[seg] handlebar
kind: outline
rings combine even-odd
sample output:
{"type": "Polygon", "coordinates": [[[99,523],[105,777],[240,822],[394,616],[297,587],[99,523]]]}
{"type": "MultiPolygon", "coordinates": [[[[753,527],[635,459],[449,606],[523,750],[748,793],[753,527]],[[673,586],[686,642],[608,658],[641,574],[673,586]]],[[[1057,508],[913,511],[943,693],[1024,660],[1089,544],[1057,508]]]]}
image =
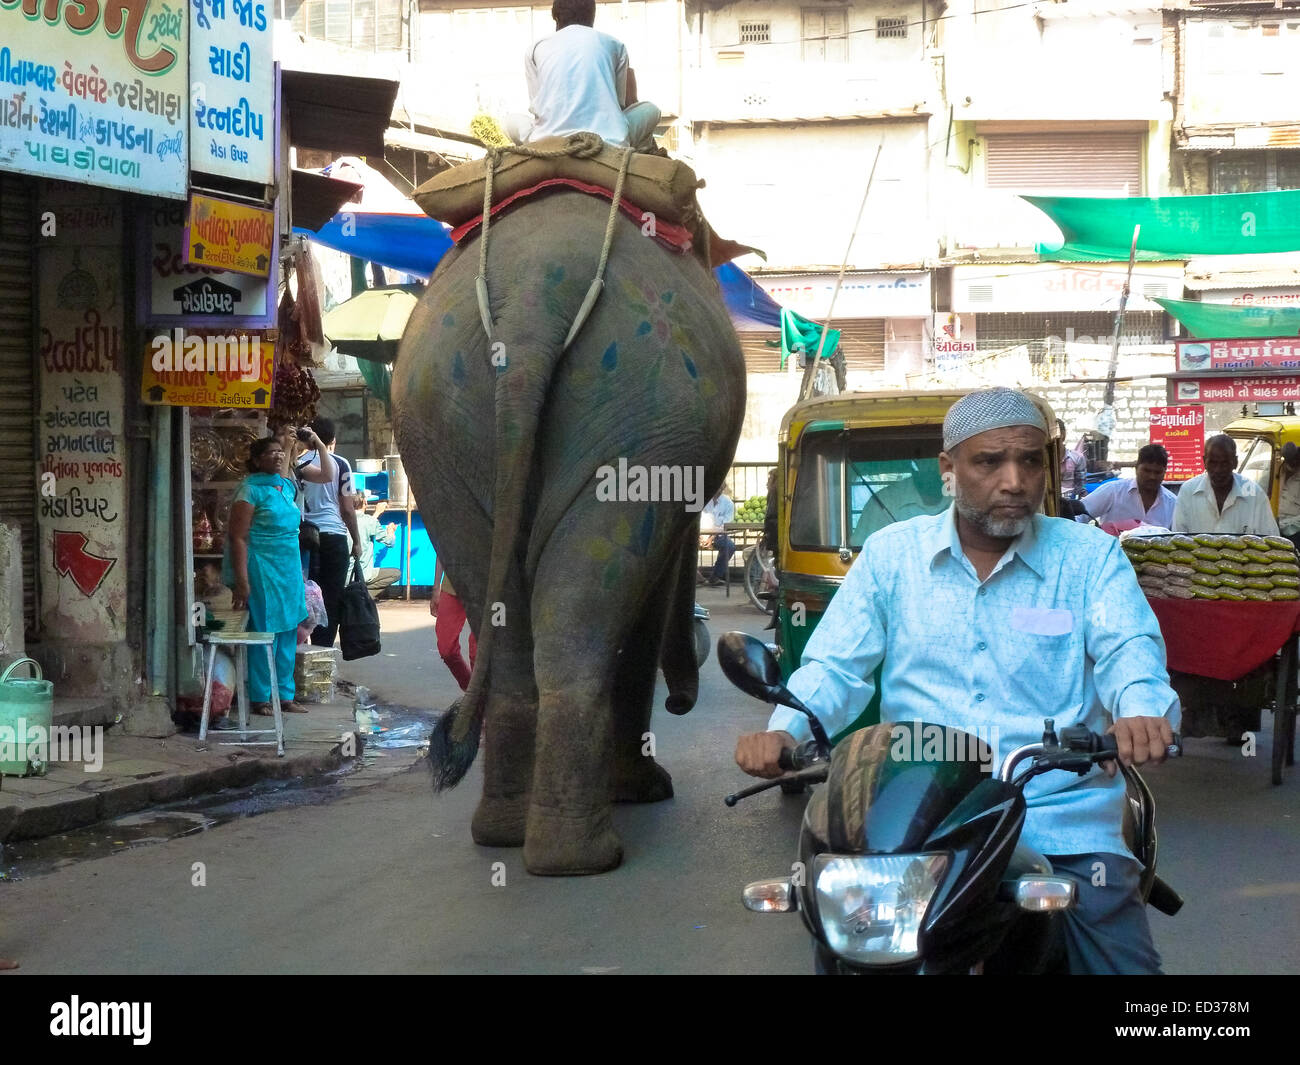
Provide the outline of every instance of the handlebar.
{"type": "MultiPolygon", "coordinates": [[[[1059,743],[1050,719],[1045,722],[1043,742],[1023,746],[1010,752],[1004,761],[998,775],[1000,780],[1022,786],[1035,776],[1054,770],[1068,770],[1083,776],[1095,765],[1114,760],[1118,757],[1118,745],[1114,733],[1100,734],[1093,732],[1085,726],[1062,728],[1059,743]],[[1031,766],[1017,776],[1014,771],[1025,760],[1032,760],[1031,766]]],[[[1176,757],[1182,754],[1181,737],[1175,734],[1173,743],[1166,748],[1167,756],[1176,757]]]]}

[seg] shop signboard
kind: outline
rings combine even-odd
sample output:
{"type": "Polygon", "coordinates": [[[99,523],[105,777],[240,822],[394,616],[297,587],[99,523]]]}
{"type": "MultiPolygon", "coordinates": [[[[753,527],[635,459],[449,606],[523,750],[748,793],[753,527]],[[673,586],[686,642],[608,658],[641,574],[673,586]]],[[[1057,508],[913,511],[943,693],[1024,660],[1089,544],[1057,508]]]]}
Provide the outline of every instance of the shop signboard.
{"type": "MultiPolygon", "coordinates": [[[[858,318],[930,318],[932,311],[930,292],[930,276],[928,272],[846,274],[835,297],[833,319],[858,318]]],[[[824,321],[831,306],[837,274],[772,274],[754,276],[753,280],[778,303],[812,320],[824,321]]]]}
{"type": "Polygon", "coordinates": [[[962,365],[974,357],[976,350],[975,315],[947,312],[934,316],[932,346],[935,372],[945,373],[957,371],[962,365]]]}
{"type": "Polygon", "coordinates": [[[265,277],[270,273],[275,242],[275,212],[270,209],[251,206],[199,193],[191,193],[184,243],[187,263],[218,267],[252,276],[265,277]]]}
{"type": "MultiPolygon", "coordinates": [[[[139,261],[148,267],[140,270],[139,320],[152,325],[216,329],[259,329],[274,325],[276,286],[273,277],[246,274],[189,263],[186,256],[185,205],[181,204],[156,204],[144,220],[140,238],[139,261]]],[[[278,259],[278,245],[272,249],[271,262],[278,259]]]]}
{"type": "Polygon", "coordinates": [[[178,199],[187,193],[189,156],[188,21],[185,0],[135,0],[115,6],[95,0],[67,4],[20,0],[0,2],[0,168],[27,174],[178,199]]]}
{"type": "Polygon", "coordinates": [[[1269,339],[1245,338],[1240,339],[1196,340],[1176,341],[1178,371],[1216,370],[1274,370],[1300,372],[1300,338],[1279,338],[1269,339]]]}
{"type": "Polygon", "coordinates": [[[1197,405],[1150,407],[1150,443],[1164,446],[1170,458],[1165,479],[1173,481],[1184,481],[1202,473],[1205,430],[1204,407],[1197,405]]]}
{"type": "MultiPolygon", "coordinates": [[[[1031,264],[973,264],[956,266],[953,271],[952,305],[955,310],[973,312],[1050,313],[1114,312],[1118,308],[1127,275],[1127,263],[1062,263],[1040,262],[1031,264]]],[[[1127,311],[1161,311],[1160,307],[1150,297],[1180,297],[1184,282],[1184,267],[1181,261],[1138,263],[1133,272],[1127,311]]]]}
{"type": "Polygon", "coordinates": [[[274,75],[272,51],[273,31],[273,8],[257,0],[193,0],[190,42],[194,103],[190,119],[193,170],[269,186],[274,180],[275,146],[274,75]]]}
{"type": "Polygon", "coordinates": [[[1293,285],[1289,287],[1274,288],[1262,291],[1258,289],[1233,289],[1203,290],[1199,295],[1202,302],[1235,306],[1256,307],[1281,306],[1291,307],[1300,306],[1300,285],[1293,285]]]}
{"type": "Polygon", "coordinates": [[[176,327],[155,335],[149,342],[144,356],[141,397],[146,404],[197,407],[210,407],[247,410],[270,407],[273,378],[274,341],[257,332],[240,331],[224,332],[188,330],[176,327]]]}
{"type": "Polygon", "coordinates": [[[1300,400],[1300,376],[1290,375],[1268,375],[1247,377],[1218,377],[1179,379],[1175,381],[1174,398],[1179,401],[1188,401],[1197,403],[1257,401],[1289,401],[1300,400]]]}

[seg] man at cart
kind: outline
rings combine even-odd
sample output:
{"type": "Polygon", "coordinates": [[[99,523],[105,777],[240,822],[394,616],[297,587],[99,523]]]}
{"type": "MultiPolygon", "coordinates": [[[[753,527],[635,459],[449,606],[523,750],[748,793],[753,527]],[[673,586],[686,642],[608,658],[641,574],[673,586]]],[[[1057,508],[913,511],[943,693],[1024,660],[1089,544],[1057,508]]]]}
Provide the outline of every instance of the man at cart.
{"type": "Polygon", "coordinates": [[[1174,532],[1270,535],[1279,535],[1279,529],[1267,495],[1254,481],[1236,472],[1238,462],[1235,441],[1229,436],[1220,433],[1207,441],[1204,453],[1205,473],[1192,478],[1183,485],[1177,497],[1172,526],[1174,532]]]}

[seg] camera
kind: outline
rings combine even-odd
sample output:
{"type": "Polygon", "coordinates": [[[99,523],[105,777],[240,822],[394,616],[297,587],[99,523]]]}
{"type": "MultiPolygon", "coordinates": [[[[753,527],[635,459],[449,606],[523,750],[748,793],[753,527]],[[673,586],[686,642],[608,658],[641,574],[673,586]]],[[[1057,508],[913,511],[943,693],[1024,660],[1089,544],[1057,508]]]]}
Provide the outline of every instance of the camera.
{"type": "Polygon", "coordinates": [[[304,443],[309,442],[312,436],[312,431],[306,427],[301,427],[296,430],[296,438],[304,443]]]}

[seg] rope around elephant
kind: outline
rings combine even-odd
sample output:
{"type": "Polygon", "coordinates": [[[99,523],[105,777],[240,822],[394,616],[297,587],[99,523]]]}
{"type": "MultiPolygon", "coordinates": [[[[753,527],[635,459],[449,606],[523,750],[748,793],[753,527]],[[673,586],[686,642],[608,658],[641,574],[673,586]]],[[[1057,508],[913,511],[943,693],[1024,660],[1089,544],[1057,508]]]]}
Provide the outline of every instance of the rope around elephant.
{"type": "MultiPolygon", "coordinates": [[[[487,279],[487,257],[495,171],[504,155],[511,154],[540,159],[565,157],[592,158],[603,150],[605,143],[597,134],[586,132],[570,134],[563,147],[551,149],[532,148],[526,145],[488,147],[478,274],[475,281],[478,304],[485,332],[490,341],[493,335],[487,279]]],[[[624,149],[615,187],[597,270],[565,339],[563,350],[571,344],[587,319],[604,287],[604,275],[612,246],[621,199],[633,149],[629,147],[624,149]]]]}

